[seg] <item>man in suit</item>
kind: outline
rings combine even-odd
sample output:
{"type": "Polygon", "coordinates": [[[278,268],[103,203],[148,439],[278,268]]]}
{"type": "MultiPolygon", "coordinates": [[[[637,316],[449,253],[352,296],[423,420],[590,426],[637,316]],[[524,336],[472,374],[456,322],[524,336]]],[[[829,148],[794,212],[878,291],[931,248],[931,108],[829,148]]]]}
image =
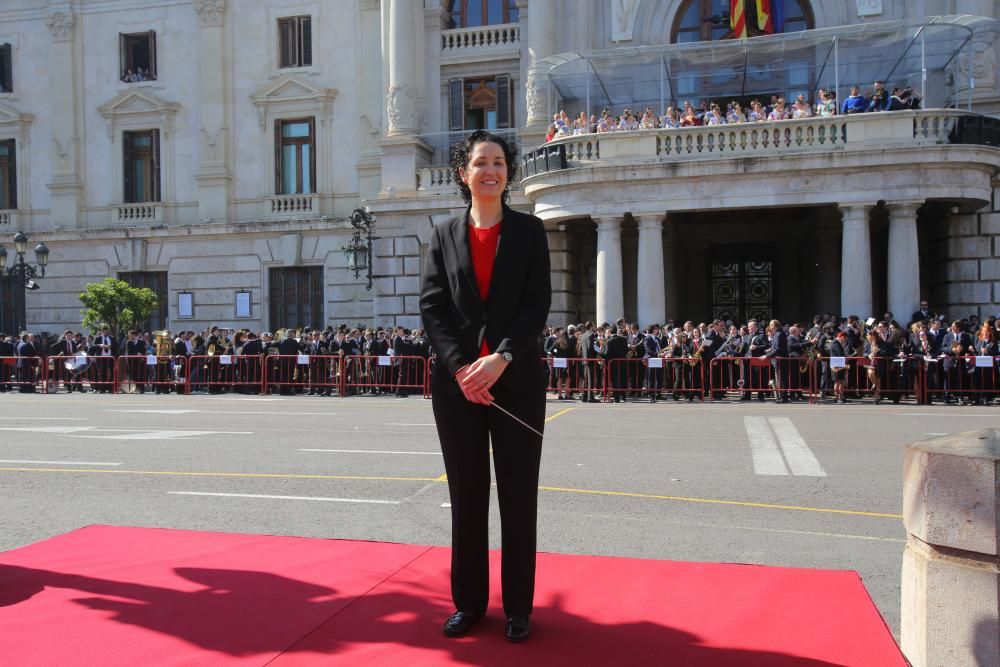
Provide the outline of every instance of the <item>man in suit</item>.
{"type": "Polygon", "coordinates": [[[646,378],[646,389],[651,403],[654,403],[661,398],[661,392],[663,388],[663,368],[649,367],[649,359],[662,359],[661,355],[663,344],[660,334],[660,325],[654,323],[648,329],[649,333],[643,337],[643,358],[647,363],[646,378]]]}
{"type": "Polygon", "coordinates": [[[964,330],[962,321],[956,320],[951,323],[949,331],[942,337],[941,352],[943,360],[942,377],[945,393],[945,401],[950,404],[956,402],[956,400],[965,401],[960,392],[967,388],[968,384],[967,378],[968,374],[963,372],[968,362],[961,357],[974,354],[972,337],[964,330]]]}
{"type": "Polygon", "coordinates": [[[330,365],[328,357],[329,353],[329,346],[322,338],[322,332],[317,329],[311,331],[311,337],[307,345],[306,352],[309,356],[309,395],[329,395],[330,387],[329,371],[330,365]]]}
{"type": "Polygon", "coordinates": [[[579,340],[579,358],[583,359],[582,363],[583,369],[583,389],[581,397],[581,402],[600,402],[595,398],[596,376],[598,370],[597,361],[598,355],[595,344],[596,340],[593,323],[588,321],[584,327],[584,331],[579,340]]]}
{"type": "Polygon", "coordinates": [[[0,392],[6,393],[11,389],[10,381],[12,377],[15,366],[15,348],[8,334],[0,332],[0,392]]]}
{"type": "MultiPolygon", "coordinates": [[[[641,331],[638,323],[634,322],[630,324],[627,339],[628,350],[627,355],[629,359],[639,359],[644,357],[645,353],[645,342],[646,334],[641,331]]],[[[641,365],[637,363],[631,363],[627,365],[629,370],[628,379],[630,393],[635,396],[640,396],[644,380],[641,365]]]]}
{"type": "Polygon", "coordinates": [[[115,367],[115,360],[118,355],[118,340],[112,335],[109,327],[103,327],[99,335],[95,337],[92,354],[96,358],[92,360],[93,368],[93,376],[96,381],[95,388],[98,393],[108,393],[113,391],[113,382],[115,367]]]}
{"type": "Polygon", "coordinates": [[[39,367],[37,345],[38,341],[36,335],[26,333],[16,348],[17,363],[16,361],[17,373],[16,375],[20,393],[35,393],[35,383],[39,367]]]}
{"type": "Polygon", "coordinates": [[[788,337],[779,320],[773,319],[769,324],[772,334],[770,347],[763,357],[770,359],[775,375],[775,394],[777,403],[789,403],[788,387],[789,383],[788,337]]]}
{"type": "Polygon", "coordinates": [[[246,333],[246,341],[243,346],[240,354],[245,370],[244,376],[245,384],[238,390],[244,394],[255,394],[260,393],[259,385],[261,381],[264,358],[264,350],[263,343],[253,331],[246,333]]]}
{"type": "Polygon", "coordinates": [[[294,337],[295,333],[291,328],[285,331],[285,338],[277,343],[278,353],[280,357],[278,365],[279,389],[279,395],[291,395],[293,392],[293,381],[295,368],[297,364],[297,358],[301,350],[300,344],[294,337]]]}
{"type": "Polygon", "coordinates": [[[625,402],[627,389],[627,352],[628,348],[624,328],[616,328],[606,342],[601,354],[609,368],[609,378],[611,386],[611,392],[615,403],[625,402]]]}
{"type": "Polygon", "coordinates": [[[753,360],[761,357],[768,351],[769,347],[767,335],[759,329],[759,324],[752,320],[748,323],[748,334],[745,341],[745,356],[744,377],[745,383],[742,401],[751,401],[752,390],[757,390],[759,401],[764,401],[768,375],[766,368],[755,364],[753,360]]]}
{"type": "Polygon", "coordinates": [[[65,361],[74,355],[77,348],[72,330],[66,330],[61,338],[51,345],[48,351],[50,356],[53,360],[52,367],[54,386],[53,391],[58,391],[58,383],[61,377],[68,394],[76,389],[82,392],[82,385],[76,375],[64,367],[65,361]]]}
{"type": "MultiPolygon", "coordinates": [[[[717,364],[713,365],[712,361],[719,353],[725,340],[723,332],[724,322],[720,319],[715,319],[708,327],[702,342],[701,351],[701,372],[706,381],[703,386],[717,388],[721,387],[721,367],[717,364]]],[[[715,391],[712,395],[712,399],[721,399],[725,396],[725,391],[715,391]]]]}
{"type": "Polygon", "coordinates": [[[910,322],[922,321],[926,322],[935,317],[935,313],[929,309],[929,303],[927,299],[922,299],[919,305],[919,310],[918,310],[911,314],[910,322]]]}
{"type": "Polygon", "coordinates": [[[142,341],[137,330],[132,330],[128,332],[128,339],[125,345],[125,350],[128,357],[127,364],[130,379],[134,384],[138,393],[144,394],[146,386],[146,377],[147,367],[145,355],[146,355],[146,347],[144,341],[142,341]]]}

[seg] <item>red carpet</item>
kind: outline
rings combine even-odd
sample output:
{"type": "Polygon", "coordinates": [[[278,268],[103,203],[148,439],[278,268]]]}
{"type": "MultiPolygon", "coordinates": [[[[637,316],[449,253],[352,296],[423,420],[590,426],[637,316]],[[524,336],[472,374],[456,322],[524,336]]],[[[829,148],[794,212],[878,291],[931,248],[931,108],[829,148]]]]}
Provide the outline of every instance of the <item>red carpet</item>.
{"type": "MultiPolygon", "coordinates": [[[[441,636],[440,625],[452,608],[448,591],[449,549],[395,544],[93,526],[0,555],[0,663],[22,665],[216,665],[233,663],[291,665],[341,664],[356,665],[585,665],[608,664],[726,667],[859,665],[885,667],[906,665],[856,573],[849,572],[539,554],[534,637],[525,645],[509,645],[503,638],[503,611],[496,594],[487,619],[468,637],[452,641],[441,636]]],[[[499,554],[493,554],[493,589],[499,591],[499,554]]]]}

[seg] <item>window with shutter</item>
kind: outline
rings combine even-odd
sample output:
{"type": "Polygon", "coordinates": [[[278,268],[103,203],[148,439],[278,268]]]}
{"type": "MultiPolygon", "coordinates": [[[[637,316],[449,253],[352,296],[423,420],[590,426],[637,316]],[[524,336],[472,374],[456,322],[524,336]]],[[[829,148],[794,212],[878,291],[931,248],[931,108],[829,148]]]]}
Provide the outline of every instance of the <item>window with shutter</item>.
{"type": "Polygon", "coordinates": [[[159,130],[123,132],[124,179],[124,199],[126,203],[132,203],[160,201],[160,175],[159,130]]]}
{"type": "Polygon", "coordinates": [[[292,62],[291,51],[293,44],[292,31],[293,27],[290,19],[279,19],[279,67],[283,68],[290,67],[292,62]]]}
{"type": "Polygon", "coordinates": [[[452,131],[459,131],[464,129],[464,83],[462,79],[453,79],[449,81],[449,129],[452,131]]]}
{"type": "Polygon", "coordinates": [[[125,82],[156,80],[156,62],[155,31],[151,30],[143,33],[119,34],[120,62],[120,79],[125,82]]]}
{"type": "Polygon", "coordinates": [[[495,80],[496,88],[497,128],[508,128],[513,126],[512,117],[510,86],[510,75],[498,75],[495,80]]]}
{"type": "Polygon", "coordinates": [[[150,185],[149,189],[150,195],[150,201],[160,202],[160,138],[159,129],[152,130],[152,152],[150,159],[152,166],[150,176],[150,185]]]}
{"type": "Polygon", "coordinates": [[[301,62],[303,66],[312,66],[312,51],[311,28],[311,17],[303,17],[301,21],[301,27],[302,57],[301,62]]]}
{"type": "Polygon", "coordinates": [[[149,79],[156,80],[157,76],[156,51],[156,32],[151,29],[147,34],[149,53],[149,79]]]}
{"type": "Polygon", "coordinates": [[[312,66],[312,51],[311,20],[310,16],[278,18],[279,52],[279,68],[303,67],[312,66]]]}
{"type": "Polygon", "coordinates": [[[135,186],[134,177],[132,132],[123,132],[123,168],[124,180],[123,184],[124,200],[127,204],[135,201],[135,186]]]}
{"type": "Polygon", "coordinates": [[[10,44],[4,44],[0,46],[0,93],[13,92],[12,61],[12,49],[10,44]]]}
{"type": "Polygon", "coordinates": [[[0,142],[0,210],[17,208],[16,193],[16,173],[15,150],[15,140],[11,139],[0,142]]]}

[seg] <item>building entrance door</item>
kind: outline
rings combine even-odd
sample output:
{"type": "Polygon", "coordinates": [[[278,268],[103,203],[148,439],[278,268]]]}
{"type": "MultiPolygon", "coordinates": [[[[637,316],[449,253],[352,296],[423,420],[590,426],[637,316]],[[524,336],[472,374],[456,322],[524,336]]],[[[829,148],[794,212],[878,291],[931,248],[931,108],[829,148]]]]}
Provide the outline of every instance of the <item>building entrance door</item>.
{"type": "Polygon", "coordinates": [[[725,245],[712,247],[709,280],[711,288],[712,312],[713,319],[730,320],[735,323],[744,323],[751,319],[768,322],[777,310],[775,283],[775,248],[767,245],[725,245]]]}

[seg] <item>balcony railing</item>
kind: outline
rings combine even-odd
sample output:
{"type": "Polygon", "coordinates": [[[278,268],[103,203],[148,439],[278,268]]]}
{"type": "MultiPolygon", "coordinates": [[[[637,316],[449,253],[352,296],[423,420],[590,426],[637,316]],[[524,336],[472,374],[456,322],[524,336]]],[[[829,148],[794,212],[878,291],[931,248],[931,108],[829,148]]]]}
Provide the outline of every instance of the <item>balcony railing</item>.
{"type": "Polygon", "coordinates": [[[511,23],[469,28],[461,28],[442,31],[442,55],[457,55],[465,53],[471,50],[479,50],[492,48],[513,47],[518,46],[520,39],[519,24],[511,23]]]}
{"type": "Polygon", "coordinates": [[[142,203],[129,203],[118,205],[114,207],[114,222],[119,223],[155,223],[162,222],[162,205],[157,202],[146,202],[142,203]]]}
{"type": "Polygon", "coordinates": [[[318,194],[294,194],[292,195],[275,195],[267,198],[265,202],[265,217],[294,217],[319,215],[318,194]]]}
{"type": "Polygon", "coordinates": [[[453,173],[449,165],[442,165],[440,166],[426,167],[418,169],[417,176],[417,191],[426,192],[454,193],[458,189],[453,179],[453,173]]]}
{"type": "Polygon", "coordinates": [[[937,144],[958,143],[1000,146],[1000,120],[965,112],[946,110],[888,112],[768,122],[577,135],[558,139],[524,155],[522,176],[526,177],[539,173],[601,161],[629,160],[666,161],[752,157],[791,153],[921,146],[937,144]]]}
{"type": "Polygon", "coordinates": [[[17,211],[12,209],[0,210],[0,227],[7,227],[9,228],[16,227],[17,221],[16,219],[17,215],[17,211]]]}

